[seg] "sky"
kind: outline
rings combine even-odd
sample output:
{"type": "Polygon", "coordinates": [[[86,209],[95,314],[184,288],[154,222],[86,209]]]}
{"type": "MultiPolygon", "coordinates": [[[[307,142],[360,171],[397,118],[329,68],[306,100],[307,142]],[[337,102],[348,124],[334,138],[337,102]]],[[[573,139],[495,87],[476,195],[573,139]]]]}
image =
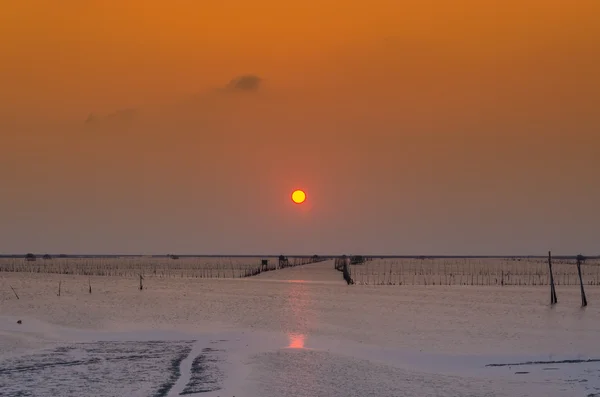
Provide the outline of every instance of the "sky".
{"type": "Polygon", "coordinates": [[[286,254],[489,255],[600,254],[600,23],[600,2],[593,0],[454,0],[354,0],[340,1],[208,0],[4,0],[0,6],[0,253],[161,254],[286,254]],[[305,189],[308,199],[304,205],[294,205],[289,198],[294,188],[305,189]]]}

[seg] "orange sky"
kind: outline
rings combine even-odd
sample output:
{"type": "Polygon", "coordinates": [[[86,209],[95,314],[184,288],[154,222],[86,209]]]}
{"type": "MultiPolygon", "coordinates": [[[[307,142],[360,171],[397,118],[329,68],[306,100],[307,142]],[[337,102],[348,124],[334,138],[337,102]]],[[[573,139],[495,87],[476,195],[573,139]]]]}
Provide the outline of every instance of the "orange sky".
{"type": "Polygon", "coordinates": [[[71,1],[21,0],[0,3],[0,147],[4,148],[0,161],[0,253],[25,251],[201,253],[316,252],[513,254],[554,251],[599,251],[595,224],[599,224],[600,116],[600,50],[599,1],[346,1],[197,1],[189,0],[71,1]],[[250,73],[263,79],[257,92],[229,92],[225,87],[233,78],[250,73]],[[305,187],[311,200],[302,211],[289,205],[289,192],[296,187],[305,187]],[[132,119],[113,117],[105,117],[132,108],[132,119]],[[97,115],[98,123],[84,124],[89,113],[97,115]]]}

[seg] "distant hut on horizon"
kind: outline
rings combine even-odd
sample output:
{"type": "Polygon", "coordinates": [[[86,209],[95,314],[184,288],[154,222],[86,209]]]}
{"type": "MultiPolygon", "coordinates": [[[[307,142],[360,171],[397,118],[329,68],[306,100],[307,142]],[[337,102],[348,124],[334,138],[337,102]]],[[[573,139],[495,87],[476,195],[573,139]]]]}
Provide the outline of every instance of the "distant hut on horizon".
{"type": "Polygon", "coordinates": [[[278,262],[279,268],[283,268],[288,267],[289,263],[288,259],[286,256],[282,255],[280,255],[278,259],[278,262]]]}
{"type": "Polygon", "coordinates": [[[36,257],[33,253],[28,253],[27,255],[26,253],[25,259],[28,261],[36,261],[37,258],[36,257]]]}
{"type": "Polygon", "coordinates": [[[269,262],[268,259],[261,259],[261,271],[267,271],[269,270],[268,267],[269,262]]]}
{"type": "Polygon", "coordinates": [[[52,256],[48,254],[44,254],[46,255],[43,255],[43,259],[46,260],[51,260],[52,258],[52,256]]]}
{"type": "Polygon", "coordinates": [[[350,263],[355,265],[359,264],[363,264],[365,262],[365,258],[361,255],[352,255],[350,259],[350,263]]]}

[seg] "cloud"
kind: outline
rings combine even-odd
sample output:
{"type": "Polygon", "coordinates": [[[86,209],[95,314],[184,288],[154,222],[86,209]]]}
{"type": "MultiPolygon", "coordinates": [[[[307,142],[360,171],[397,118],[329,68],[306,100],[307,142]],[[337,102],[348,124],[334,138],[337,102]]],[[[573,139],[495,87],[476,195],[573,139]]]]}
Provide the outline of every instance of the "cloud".
{"type": "MultiPolygon", "coordinates": [[[[159,109],[155,109],[150,113],[156,116],[157,114],[168,115],[172,117],[176,115],[183,116],[182,112],[197,116],[208,113],[214,112],[214,108],[220,104],[219,93],[246,92],[251,93],[256,92],[260,89],[263,79],[257,75],[251,74],[245,74],[234,78],[227,84],[218,88],[204,92],[195,94],[188,98],[171,104],[164,104],[159,109]]],[[[106,115],[99,115],[93,112],[89,114],[85,121],[85,125],[101,125],[108,124],[112,126],[128,124],[136,120],[140,119],[140,112],[134,108],[125,108],[106,115]]],[[[143,113],[147,115],[148,111],[143,113]]]]}
{"type": "Polygon", "coordinates": [[[105,116],[99,116],[93,113],[90,114],[85,121],[85,124],[89,124],[104,123],[104,122],[111,123],[125,123],[133,121],[136,117],[137,113],[136,109],[121,109],[109,114],[105,116]]]}
{"type": "Polygon", "coordinates": [[[259,90],[262,79],[256,75],[249,74],[243,75],[238,77],[231,80],[227,87],[229,91],[234,91],[255,92],[259,90]]]}

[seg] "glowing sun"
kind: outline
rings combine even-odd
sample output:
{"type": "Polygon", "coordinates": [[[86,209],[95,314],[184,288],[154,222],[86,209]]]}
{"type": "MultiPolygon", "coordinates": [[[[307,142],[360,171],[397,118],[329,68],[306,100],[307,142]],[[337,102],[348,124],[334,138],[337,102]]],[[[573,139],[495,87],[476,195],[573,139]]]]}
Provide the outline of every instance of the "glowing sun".
{"type": "Polygon", "coordinates": [[[292,192],[291,198],[294,203],[298,204],[302,204],[306,199],[306,193],[302,190],[296,190],[292,192]]]}

